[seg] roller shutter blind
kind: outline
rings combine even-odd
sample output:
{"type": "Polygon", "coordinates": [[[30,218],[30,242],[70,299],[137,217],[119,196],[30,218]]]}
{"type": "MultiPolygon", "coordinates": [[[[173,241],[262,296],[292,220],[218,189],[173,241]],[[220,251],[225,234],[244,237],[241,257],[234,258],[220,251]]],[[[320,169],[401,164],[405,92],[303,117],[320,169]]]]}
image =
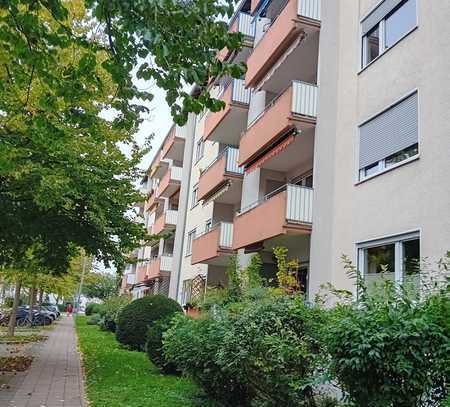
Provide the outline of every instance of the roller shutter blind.
{"type": "Polygon", "coordinates": [[[359,165],[361,169],[415,144],[418,142],[418,93],[416,92],[374,118],[360,126],[359,130],[360,134],[359,165]]]}
{"type": "Polygon", "coordinates": [[[366,17],[361,21],[362,36],[366,35],[372,28],[382,20],[393,10],[400,4],[405,0],[385,0],[375,9],[366,17]]]}

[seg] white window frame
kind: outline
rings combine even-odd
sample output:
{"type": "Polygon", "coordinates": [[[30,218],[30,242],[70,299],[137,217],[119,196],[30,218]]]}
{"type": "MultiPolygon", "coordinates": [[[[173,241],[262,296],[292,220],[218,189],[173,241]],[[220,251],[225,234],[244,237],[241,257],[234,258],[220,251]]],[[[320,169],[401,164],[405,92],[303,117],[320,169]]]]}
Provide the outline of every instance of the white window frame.
{"type": "Polygon", "coordinates": [[[191,209],[193,209],[198,203],[198,184],[196,184],[193,188],[191,194],[191,209]]]}
{"type": "Polygon", "coordinates": [[[193,241],[195,238],[196,232],[196,228],[194,228],[187,234],[186,251],[186,256],[188,256],[192,254],[192,247],[193,241]]]}
{"type": "Polygon", "coordinates": [[[205,222],[205,233],[209,233],[207,232],[211,231],[212,227],[212,220],[211,218],[209,219],[205,222]]]}
{"type": "Polygon", "coordinates": [[[357,258],[357,267],[363,278],[365,279],[367,273],[366,269],[367,261],[367,249],[373,248],[390,244],[395,244],[395,263],[394,278],[397,285],[401,284],[404,280],[403,259],[404,254],[403,251],[403,243],[407,241],[419,239],[419,245],[421,245],[421,234],[419,229],[414,231],[406,232],[404,233],[360,242],[356,244],[357,258]]]}
{"type": "Polygon", "coordinates": [[[201,138],[197,141],[196,146],[196,162],[200,161],[203,158],[204,154],[204,142],[202,138],[201,138]]]}
{"type": "MultiPolygon", "coordinates": [[[[418,4],[419,0],[416,0],[416,8],[415,13],[416,19],[416,23],[411,29],[406,32],[394,43],[389,47],[386,46],[386,19],[390,17],[393,13],[404,5],[408,0],[397,7],[390,13],[386,16],[378,23],[379,27],[379,55],[371,61],[367,63],[367,58],[368,56],[367,51],[368,51],[367,47],[368,41],[367,35],[360,35],[361,41],[361,53],[360,72],[364,70],[400,42],[418,27],[418,4]]],[[[380,4],[384,2],[381,1],[368,13],[361,20],[361,24],[380,4]]],[[[373,28],[377,27],[375,25],[373,28]]]]}

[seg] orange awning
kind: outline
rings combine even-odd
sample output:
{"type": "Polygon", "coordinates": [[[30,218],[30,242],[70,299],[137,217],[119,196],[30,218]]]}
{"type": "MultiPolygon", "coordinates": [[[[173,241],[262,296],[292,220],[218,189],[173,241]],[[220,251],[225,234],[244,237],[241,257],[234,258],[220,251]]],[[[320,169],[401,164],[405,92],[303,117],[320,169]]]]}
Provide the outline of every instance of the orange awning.
{"type": "Polygon", "coordinates": [[[249,173],[257,168],[262,166],[266,162],[277,155],[286,148],[292,143],[294,142],[295,138],[295,134],[292,134],[272,148],[256,161],[246,168],[245,169],[245,173],[249,173]]]}

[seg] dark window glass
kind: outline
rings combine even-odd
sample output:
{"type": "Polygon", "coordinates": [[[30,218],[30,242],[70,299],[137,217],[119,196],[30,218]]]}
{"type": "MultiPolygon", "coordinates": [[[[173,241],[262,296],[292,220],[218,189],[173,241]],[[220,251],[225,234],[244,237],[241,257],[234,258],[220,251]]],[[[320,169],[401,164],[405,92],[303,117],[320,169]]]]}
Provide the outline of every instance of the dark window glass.
{"type": "Polygon", "coordinates": [[[377,25],[374,29],[367,34],[366,39],[367,58],[366,63],[367,64],[379,56],[380,52],[379,43],[380,45],[379,29],[379,25],[377,25]]]}
{"type": "Polygon", "coordinates": [[[420,244],[419,239],[416,239],[403,242],[403,278],[405,282],[410,284],[414,287],[419,288],[420,257],[420,244]]]}
{"type": "Polygon", "coordinates": [[[374,164],[372,164],[364,168],[364,176],[366,177],[374,174],[378,172],[379,171],[379,167],[378,162],[374,164]]]}
{"type": "Polygon", "coordinates": [[[401,38],[415,27],[417,22],[416,19],[416,0],[409,0],[404,3],[397,9],[386,19],[385,24],[385,44],[387,48],[391,47],[393,45],[401,39],[401,38]]]}
{"type": "Polygon", "coordinates": [[[387,168],[409,158],[414,156],[418,154],[418,145],[417,143],[405,149],[386,158],[385,163],[387,168]]]}
{"type": "Polygon", "coordinates": [[[395,279],[395,243],[366,249],[367,272],[365,277],[369,288],[373,288],[376,283],[382,278],[394,281],[395,279]]]}

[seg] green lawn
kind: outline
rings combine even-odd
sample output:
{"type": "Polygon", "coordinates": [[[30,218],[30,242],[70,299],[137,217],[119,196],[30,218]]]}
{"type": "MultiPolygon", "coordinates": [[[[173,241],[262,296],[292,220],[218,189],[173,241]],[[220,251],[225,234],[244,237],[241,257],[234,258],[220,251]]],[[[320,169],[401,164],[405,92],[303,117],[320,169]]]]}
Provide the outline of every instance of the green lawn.
{"type": "Polygon", "coordinates": [[[161,374],[149,361],[145,353],[129,351],[120,347],[112,333],[100,331],[97,326],[86,324],[86,316],[77,316],[76,322],[79,344],[83,357],[86,374],[88,399],[91,407],[209,407],[213,406],[203,395],[200,389],[188,379],[161,374]]]}

